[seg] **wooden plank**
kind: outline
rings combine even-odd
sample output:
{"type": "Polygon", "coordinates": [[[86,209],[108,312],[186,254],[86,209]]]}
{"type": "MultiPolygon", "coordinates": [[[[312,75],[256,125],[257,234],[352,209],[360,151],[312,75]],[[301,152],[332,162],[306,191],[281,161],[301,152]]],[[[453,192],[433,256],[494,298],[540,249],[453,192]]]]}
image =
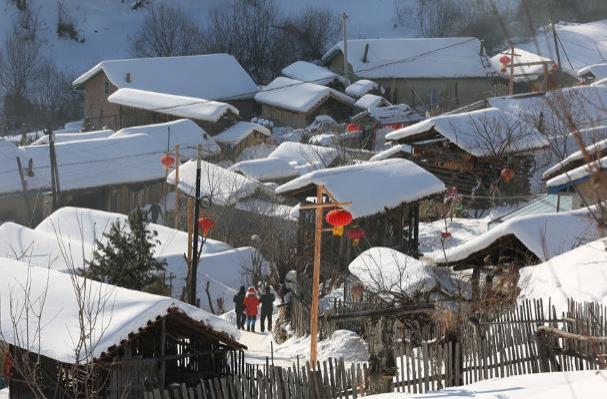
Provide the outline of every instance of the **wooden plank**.
{"type": "Polygon", "coordinates": [[[424,388],[425,388],[424,392],[428,392],[429,390],[430,384],[430,380],[429,379],[431,371],[429,366],[429,362],[428,347],[427,343],[425,341],[422,343],[423,365],[424,363],[423,369],[424,367],[424,388]]]}

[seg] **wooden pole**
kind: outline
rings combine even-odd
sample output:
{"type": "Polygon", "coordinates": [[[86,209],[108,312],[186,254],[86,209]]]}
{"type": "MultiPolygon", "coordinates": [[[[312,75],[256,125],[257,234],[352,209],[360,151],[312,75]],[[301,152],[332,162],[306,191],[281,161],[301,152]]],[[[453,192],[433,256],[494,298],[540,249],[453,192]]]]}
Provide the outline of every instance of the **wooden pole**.
{"type": "Polygon", "coordinates": [[[175,225],[175,229],[179,229],[180,213],[181,212],[180,205],[180,190],[179,188],[180,176],[179,174],[180,166],[179,143],[175,147],[176,160],[175,181],[175,225]]]}
{"type": "Polygon", "coordinates": [[[19,157],[17,156],[16,158],[18,169],[20,176],[23,192],[24,200],[27,208],[28,214],[30,220],[30,224],[32,223],[33,217],[33,212],[29,198],[27,192],[27,183],[26,183],[23,171],[21,162],[19,157]]]}
{"type": "Polygon", "coordinates": [[[192,197],[188,197],[187,202],[187,229],[188,233],[187,254],[188,275],[187,280],[186,296],[189,295],[189,291],[191,275],[192,273],[191,269],[192,261],[192,250],[193,228],[193,213],[194,201],[192,197]]]}
{"type": "Polygon", "coordinates": [[[315,235],[314,253],[313,276],[312,290],[313,288],[312,299],[312,303],[310,327],[310,334],[311,338],[310,343],[310,362],[313,368],[316,369],[317,353],[318,327],[318,312],[320,273],[321,247],[323,220],[323,207],[319,206],[323,201],[323,197],[324,185],[317,185],[316,212],[315,235]]]}
{"type": "Polygon", "coordinates": [[[561,60],[559,47],[556,30],[552,17],[551,16],[550,21],[553,37],[557,59],[557,67],[556,71],[557,77],[558,88],[561,88],[561,60]]]}
{"type": "Polygon", "coordinates": [[[511,46],[510,50],[511,50],[510,70],[509,79],[509,95],[513,95],[514,87],[514,54],[515,56],[514,46],[511,46]]]}
{"type": "Polygon", "coordinates": [[[348,50],[347,27],[347,21],[348,15],[344,12],[341,17],[342,17],[342,23],[343,45],[343,68],[344,78],[346,85],[349,85],[349,81],[348,58],[348,50]]]}
{"type": "Polygon", "coordinates": [[[198,148],[197,161],[196,180],[194,213],[193,224],[192,256],[191,265],[191,271],[189,303],[197,307],[197,277],[198,255],[198,242],[199,234],[198,221],[200,209],[200,190],[201,168],[201,147],[200,144],[198,148]]]}

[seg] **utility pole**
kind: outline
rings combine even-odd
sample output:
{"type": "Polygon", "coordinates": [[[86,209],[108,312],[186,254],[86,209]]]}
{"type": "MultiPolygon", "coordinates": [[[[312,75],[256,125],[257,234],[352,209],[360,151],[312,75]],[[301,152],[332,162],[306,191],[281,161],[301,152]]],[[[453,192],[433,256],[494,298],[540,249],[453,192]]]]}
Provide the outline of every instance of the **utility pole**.
{"type": "Polygon", "coordinates": [[[347,21],[348,15],[344,12],[342,15],[342,22],[343,44],[343,68],[345,84],[348,85],[350,84],[348,66],[348,53],[347,30],[347,21]]]}
{"type": "Polygon", "coordinates": [[[198,260],[198,245],[199,229],[198,222],[200,211],[200,207],[201,163],[201,145],[199,145],[197,154],[196,173],[195,198],[194,212],[193,229],[192,252],[190,283],[189,303],[195,306],[197,305],[197,297],[196,293],[198,260]]]}
{"type": "Polygon", "coordinates": [[[49,137],[49,147],[50,163],[51,179],[52,201],[52,211],[57,210],[60,205],[60,190],[58,170],[55,150],[54,139],[54,134],[52,129],[49,124],[46,129],[49,137]]]}
{"type": "MultiPolygon", "coordinates": [[[[175,222],[175,229],[179,229],[180,213],[181,212],[180,205],[180,191],[179,187],[180,177],[179,172],[180,166],[179,143],[175,147],[175,158],[176,162],[175,177],[175,222]]],[[[165,208],[166,210],[166,205],[165,208]]]]}
{"type": "Polygon", "coordinates": [[[550,17],[550,21],[553,37],[555,48],[557,59],[557,68],[556,70],[558,86],[560,88],[562,87],[561,82],[561,62],[559,46],[555,26],[552,17],[550,17]]]}
{"type": "Polygon", "coordinates": [[[316,369],[318,332],[318,311],[319,295],[320,273],[323,224],[323,217],[325,209],[351,205],[351,202],[339,202],[335,201],[332,195],[327,191],[323,185],[317,185],[316,204],[300,206],[300,209],[315,209],[315,236],[314,251],[312,293],[312,298],[310,322],[310,363],[313,369],[316,369]],[[326,194],[334,202],[324,203],[324,194],[326,194]]]}

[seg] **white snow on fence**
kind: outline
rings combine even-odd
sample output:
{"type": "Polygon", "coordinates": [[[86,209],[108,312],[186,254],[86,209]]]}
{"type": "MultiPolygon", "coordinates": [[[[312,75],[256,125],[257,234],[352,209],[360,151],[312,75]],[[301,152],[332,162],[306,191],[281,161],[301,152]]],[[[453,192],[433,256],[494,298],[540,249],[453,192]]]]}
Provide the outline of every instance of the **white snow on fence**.
{"type": "Polygon", "coordinates": [[[92,361],[93,357],[97,358],[111,346],[118,345],[132,333],[136,333],[147,325],[148,321],[155,321],[158,316],[165,316],[171,308],[177,309],[192,319],[201,322],[215,331],[225,333],[234,340],[238,337],[238,332],[224,320],[201,309],[174,299],[127,289],[89,280],[86,294],[85,307],[96,313],[92,315],[97,320],[83,326],[89,335],[87,341],[90,352],[77,357],[76,346],[81,335],[78,301],[72,278],[80,287],[83,283],[83,279],[53,270],[28,265],[27,263],[0,257],[0,272],[3,277],[0,287],[0,313],[2,340],[8,343],[65,363],[88,362],[92,361]],[[38,312],[42,313],[39,324],[33,315],[38,312]],[[27,302],[32,308],[24,308],[27,302]],[[44,310],[40,312],[42,305],[44,310]]]}
{"type": "MultiPolygon", "coordinates": [[[[71,141],[75,141],[91,139],[100,138],[106,138],[114,134],[114,130],[101,130],[97,131],[84,132],[64,133],[54,133],[54,142],[59,143],[71,141]]],[[[49,144],[49,135],[44,135],[29,145],[45,145],[49,144]]]]}
{"type": "Polygon", "coordinates": [[[200,98],[181,96],[129,88],[124,88],[118,90],[108,97],[108,102],[120,105],[174,116],[182,118],[187,118],[209,122],[217,122],[223,117],[228,114],[238,115],[239,111],[233,106],[226,103],[200,98]]]}
{"type": "Polygon", "coordinates": [[[351,202],[352,205],[343,207],[351,212],[354,218],[370,216],[398,206],[404,203],[412,202],[445,191],[445,184],[436,177],[411,161],[400,159],[390,159],[382,161],[370,162],[313,171],[280,186],[276,190],[276,194],[284,194],[308,188],[313,185],[322,185],[340,202],[351,202]]]}
{"type": "Polygon", "coordinates": [[[457,114],[451,114],[434,117],[404,128],[396,130],[386,135],[386,140],[415,140],[416,136],[420,136],[433,130],[463,150],[477,157],[484,157],[499,154],[521,152],[544,147],[548,145],[548,140],[534,127],[496,108],[485,109],[457,114]]]}

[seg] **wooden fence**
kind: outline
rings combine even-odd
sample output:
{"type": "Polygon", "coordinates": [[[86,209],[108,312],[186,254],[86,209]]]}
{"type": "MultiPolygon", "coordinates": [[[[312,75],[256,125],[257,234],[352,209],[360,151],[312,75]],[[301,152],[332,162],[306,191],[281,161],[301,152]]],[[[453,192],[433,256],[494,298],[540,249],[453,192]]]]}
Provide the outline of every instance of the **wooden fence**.
{"type": "Polygon", "coordinates": [[[347,367],[343,360],[330,359],[322,362],[317,362],[317,366],[314,371],[308,362],[301,367],[295,364],[291,367],[276,367],[267,364],[263,366],[247,364],[243,373],[205,380],[201,380],[199,384],[193,387],[187,387],[183,384],[163,391],[157,389],[144,393],[145,399],[288,399],[292,398],[305,399],[322,399],[355,398],[364,394],[364,377],[367,373],[367,364],[358,364],[347,367]]]}

